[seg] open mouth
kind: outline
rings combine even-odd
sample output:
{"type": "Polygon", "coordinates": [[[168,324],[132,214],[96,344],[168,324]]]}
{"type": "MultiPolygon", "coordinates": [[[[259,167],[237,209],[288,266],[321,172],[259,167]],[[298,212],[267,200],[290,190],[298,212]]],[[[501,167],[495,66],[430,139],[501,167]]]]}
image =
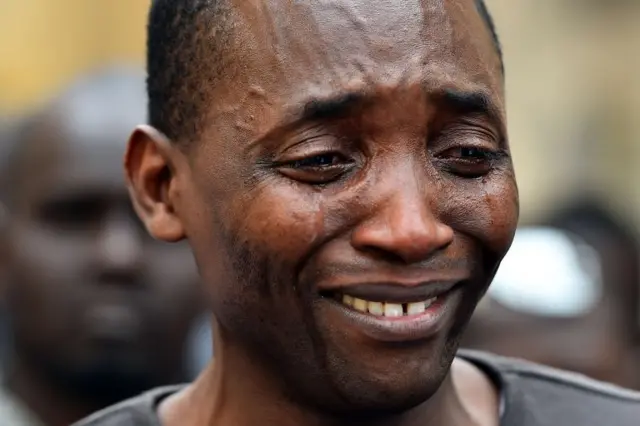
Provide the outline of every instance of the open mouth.
{"type": "Polygon", "coordinates": [[[423,313],[436,302],[439,296],[433,297],[429,299],[421,301],[401,303],[393,302],[386,302],[370,301],[346,294],[336,293],[333,298],[347,307],[362,313],[368,313],[374,316],[393,318],[418,315],[423,313]]]}
{"type": "Polygon", "coordinates": [[[379,341],[396,342],[421,340],[433,336],[445,325],[459,300],[461,294],[458,290],[460,282],[442,282],[419,286],[405,286],[390,284],[373,284],[353,285],[320,291],[322,298],[330,302],[327,307],[336,317],[373,339],[379,341]]]}

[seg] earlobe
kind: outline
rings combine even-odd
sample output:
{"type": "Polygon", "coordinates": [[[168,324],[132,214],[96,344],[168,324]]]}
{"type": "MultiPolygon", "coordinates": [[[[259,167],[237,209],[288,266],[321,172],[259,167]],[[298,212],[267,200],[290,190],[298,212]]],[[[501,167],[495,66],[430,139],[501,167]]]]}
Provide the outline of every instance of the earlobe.
{"type": "Polygon", "coordinates": [[[124,161],[126,180],[135,210],[145,225],[149,233],[156,239],[171,242],[179,241],[185,237],[184,227],[180,218],[176,213],[175,203],[176,199],[175,195],[179,191],[176,164],[180,159],[176,157],[182,155],[161,132],[150,126],[143,125],[136,128],[129,139],[124,161]]]}

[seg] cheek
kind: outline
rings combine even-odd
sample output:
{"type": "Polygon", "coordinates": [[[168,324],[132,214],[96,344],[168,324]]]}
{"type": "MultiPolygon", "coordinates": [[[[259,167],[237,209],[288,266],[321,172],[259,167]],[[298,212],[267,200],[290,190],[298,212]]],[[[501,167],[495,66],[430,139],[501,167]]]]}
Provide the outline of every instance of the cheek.
{"type": "Polygon", "coordinates": [[[277,254],[282,261],[295,262],[306,255],[317,239],[323,236],[325,215],[320,196],[317,192],[292,184],[281,184],[279,185],[265,185],[251,192],[234,205],[234,219],[229,228],[237,231],[238,237],[256,247],[260,252],[277,254]]]}
{"type": "Polygon", "coordinates": [[[21,337],[48,343],[63,336],[68,339],[78,322],[76,317],[84,304],[84,288],[87,284],[85,275],[80,265],[86,265],[88,261],[89,246],[80,242],[74,243],[75,239],[68,239],[58,235],[34,230],[22,230],[12,238],[11,251],[11,265],[12,271],[6,297],[16,331],[21,337]]]}
{"type": "Polygon", "coordinates": [[[324,215],[319,194],[293,184],[270,179],[262,184],[242,191],[236,191],[234,195],[219,197],[215,201],[202,196],[200,204],[194,198],[189,210],[201,212],[189,218],[187,232],[209,300],[219,315],[235,306],[261,305],[260,300],[275,291],[288,291],[285,287],[291,285],[292,276],[308,254],[313,249],[314,243],[324,232],[324,215]]]}
{"type": "Polygon", "coordinates": [[[456,231],[469,236],[480,243],[483,250],[501,259],[510,247],[517,224],[519,211],[517,187],[513,178],[500,176],[499,178],[463,181],[458,184],[449,183],[450,187],[445,193],[452,194],[445,203],[445,221],[456,231]]]}
{"type": "Polygon", "coordinates": [[[11,249],[11,262],[13,267],[20,276],[28,277],[30,282],[35,281],[47,283],[49,288],[54,292],[73,284],[82,279],[82,268],[90,265],[92,249],[90,239],[74,238],[56,233],[52,233],[35,229],[27,229],[19,232],[12,240],[11,249]]]}

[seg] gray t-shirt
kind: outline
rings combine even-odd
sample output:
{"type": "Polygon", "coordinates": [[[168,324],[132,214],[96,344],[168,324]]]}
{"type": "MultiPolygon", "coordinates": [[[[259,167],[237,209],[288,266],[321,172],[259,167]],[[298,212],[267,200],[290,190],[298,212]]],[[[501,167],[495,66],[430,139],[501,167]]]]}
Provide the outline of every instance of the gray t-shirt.
{"type": "MultiPolygon", "coordinates": [[[[492,378],[500,390],[502,400],[500,426],[640,426],[640,393],[595,381],[580,375],[561,371],[518,360],[511,359],[474,351],[461,350],[457,356],[474,364],[492,378]]],[[[180,390],[181,385],[154,390],[93,415],[74,426],[162,426],[155,410],[162,399],[180,390]]]]}

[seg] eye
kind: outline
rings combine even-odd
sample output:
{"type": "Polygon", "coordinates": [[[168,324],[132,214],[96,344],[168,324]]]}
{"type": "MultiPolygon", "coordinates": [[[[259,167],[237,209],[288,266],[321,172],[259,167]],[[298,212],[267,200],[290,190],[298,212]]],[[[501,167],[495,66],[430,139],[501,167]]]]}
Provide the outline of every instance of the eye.
{"type": "Polygon", "coordinates": [[[443,164],[447,171],[456,175],[463,177],[473,178],[482,176],[488,174],[494,166],[496,160],[504,156],[502,152],[481,147],[469,146],[462,146],[449,149],[436,156],[443,164]]]}
{"type": "Polygon", "coordinates": [[[481,161],[486,160],[491,156],[491,152],[485,149],[480,148],[476,147],[462,147],[458,148],[451,149],[451,157],[469,161],[481,161]]]}
{"type": "Polygon", "coordinates": [[[284,162],[280,166],[280,172],[290,178],[304,183],[315,184],[326,184],[334,181],[338,179],[342,176],[354,165],[354,161],[337,152],[328,152],[309,156],[284,162]]]}
{"type": "Polygon", "coordinates": [[[46,203],[39,210],[39,216],[42,221],[61,229],[75,229],[84,228],[99,222],[104,212],[104,204],[98,200],[88,199],[74,199],[70,200],[58,200],[46,203]]]}
{"type": "Polygon", "coordinates": [[[334,153],[328,153],[326,154],[322,154],[298,160],[291,161],[289,164],[290,167],[299,168],[320,168],[334,166],[340,163],[343,159],[341,155],[334,153]]]}

